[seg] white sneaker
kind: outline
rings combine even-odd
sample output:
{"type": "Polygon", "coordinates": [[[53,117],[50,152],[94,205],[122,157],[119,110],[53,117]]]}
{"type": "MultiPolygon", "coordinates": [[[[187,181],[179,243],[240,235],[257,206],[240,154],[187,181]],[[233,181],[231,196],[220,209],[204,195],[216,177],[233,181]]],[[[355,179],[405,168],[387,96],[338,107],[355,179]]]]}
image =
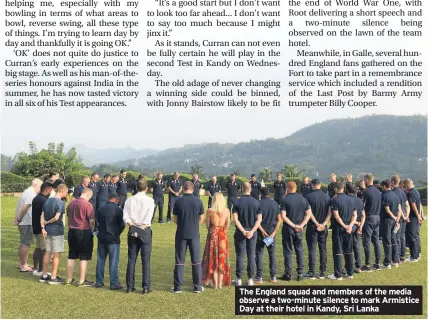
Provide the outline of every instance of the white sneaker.
{"type": "Polygon", "coordinates": [[[397,267],[399,267],[399,263],[393,263],[392,266],[397,267]]]}
{"type": "Polygon", "coordinates": [[[250,286],[254,286],[254,282],[252,278],[250,279],[248,279],[247,285],[250,286]]]}
{"type": "Polygon", "coordinates": [[[33,274],[32,272],[33,276],[35,276],[40,277],[42,274],[42,272],[38,272],[38,270],[33,270],[33,274]]]}
{"type": "Polygon", "coordinates": [[[344,277],[347,279],[352,279],[355,277],[351,276],[350,276],[346,274],[345,275],[344,277]]]}
{"type": "Polygon", "coordinates": [[[391,265],[390,264],[384,267],[387,269],[391,269],[391,265]]]}
{"type": "Polygon", "coordinates": [[[342,277],[338,278],[335,278],[337,277],[333,274],[330,275],[329,274],[327,278],[331,280],[339,280],[339,281],[343,279],[342,277]]]}
{"type": "Polygon", "coordinates": [[[240,279],[234,279],[233,281],[232,279],[232,284],[234,284],[236,286],[241,286],[242,284],[242,280],[240,279]]]}

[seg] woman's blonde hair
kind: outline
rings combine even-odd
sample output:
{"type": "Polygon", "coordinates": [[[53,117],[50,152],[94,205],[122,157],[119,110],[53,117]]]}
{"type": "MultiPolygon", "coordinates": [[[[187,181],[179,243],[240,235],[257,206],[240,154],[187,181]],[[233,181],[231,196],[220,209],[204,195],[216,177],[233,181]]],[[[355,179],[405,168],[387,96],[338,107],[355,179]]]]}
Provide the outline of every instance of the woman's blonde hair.
{"type": "Polygon", "coordinates": [[[219,213],[225,211],[223,210],[227,208],[227,206],[225,198],[221,192],[218,192],[214,194],[213,199],[213,203],[212,208],[214,211],[219,213]]]}

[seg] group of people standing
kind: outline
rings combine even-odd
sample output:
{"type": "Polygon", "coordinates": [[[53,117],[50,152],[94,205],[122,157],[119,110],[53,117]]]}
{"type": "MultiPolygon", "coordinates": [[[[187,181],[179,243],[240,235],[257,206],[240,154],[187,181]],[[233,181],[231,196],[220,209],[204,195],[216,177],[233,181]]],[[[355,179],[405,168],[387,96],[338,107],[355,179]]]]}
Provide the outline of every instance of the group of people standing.
{"type": "Polygon", "coordinates": [[[104,287],[105,262],[109,256],[110,289],[115,290],[125,288],[118,280],[118,270],[121,234],[127,225],[128,260],[126,276],[126,292],[135,292],[135,268],[137,257],[141,254],[143,273],[142,286],[144,294],[151,292],[150,261],[152,249],[152,229],[156,208],[159,208],[159,222],[163,222],[164,191],[169,191],[167,222],[176,222],[174,282],[171,292],[182,293],[186,250],[190,251],[193,279],[193,292],[201,293],[204,285],[220,288],[230,284],[241,285],[244,271],[244,260],[247,255],[247,284],[251,285],[263,283],[263,255],[266,247],[269,257],[269,280],[277,283],[276,248],[276,236],[282,224],[282,242],[285,272],[280,279],[287,281],[292,280],[292,251],[296,252],[297,280],[316,279],[316,245],[319,249],[319,279],[325,278],[327,269],[327,244],[329,224],[332,232],[334,271],[328,278],[334,280],[353,277],[354,273],[390,268],[406,261],[418,262],[421,248],[419,233],[423,218],[423,211],[419,193],[410,179],[406,179],[402,185],[398,175],[380,183],[381,191],[375,186],[373,174],[366,174],[358,189],[352,182],[352,176],[348,175],[345,182],[337,182],[333,173],[326,193],[322,192],[320,180],[305,178],[298,194],[295,181],[284,182],[280,173],[274,184],[275,193],[273,199],[253,174],[250,181],[241,185],[233,174],[226,187],[227,201],[214,175],[206,187],[209,198],[206,213],[200,197],[201,183],[197,175],[183,184],[177,172],[167,183],[160,172],[150,186],[142,175],[137,182],[132,197],[126,198],[129,186],[123,169],[119,176],[105,175],[100,182],[97,174],[82,179],[82,183],[74,188],[73,199],[66,210],[65,201],[70,191],[56,173],[52,173],[48,181],[34,180],[31,187],[23,192],[18,202],[15,222],[19,227],[21,237],[19,253],[21,272],[31,272],[40,277],[40,282],[84,286],[104,287]],[[64,248],[64,227],[63,216],[66,211],[68,220],[68,247],[67,276],[64,280],[57,276],[59,261],[64,248]],[[235,225],[234,242],[236,257],[236,278],[231,280],[229,239],[226,234],[232,219],[235,225]],[[96,282],[86,280],[87,264],[92,258],[94,236],[98,238],[96,276],[96,282]],[[209,231],[201,260],[199,226],[204,223],[209,231]],[[305,231],[310,269],[304,274],[303,235],[305,231]],[[33,255],[34,267],[28,265],[28,253],[33,236],[37,245],[33,255]],[[78,282],[73,277],[75,259],[80,261],[80,272],[78,282]],[[360,238],[362,236],[365,260],[362,266],[360,251],[360,238]],[[384,259],[381,266],[380,238],[384,247],[384,259]],[[374,244],[375,260],[371,265],[371,244],[374,244]],[[405,258],[406,246],[410,247],[410,258],[405,258]],[[342,256],[345,257],[345,270],[342,269],[342,256]],[[47,270],[51,262],[51,274],[47,270]],[[147,196],[150,191],[154,197],[147,196]]]}

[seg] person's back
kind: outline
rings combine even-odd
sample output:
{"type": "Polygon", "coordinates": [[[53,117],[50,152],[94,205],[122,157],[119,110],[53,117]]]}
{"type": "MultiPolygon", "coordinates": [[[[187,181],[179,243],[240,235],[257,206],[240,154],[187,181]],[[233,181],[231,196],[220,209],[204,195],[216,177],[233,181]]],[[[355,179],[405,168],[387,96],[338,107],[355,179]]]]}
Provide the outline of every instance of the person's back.
{"type": "MultiPolygon", "coordinates": [[[[307,195],[306,198],[308,202],[311,207],[312,212],[316,220],[320,223],[324,222],[327,216],[329,211],[330,201],[330,197],[320,189],[315,189],[315,190],[307,195]]],[[[308,220],[308,224],[313,224],[312,220],[308,220]]]]}
{"type": "Polygon", "coordinates": [[[177,235],[185,239],[191,239],[199,236],[199,218],[200,214],[204,212],[203,207],[202,201],[196,197],[192,194],[185,194],[176,201],[174,209],[174,213],[177,217],[177,235]]]}
{"type": "Polygon", "coordinates": [[[225,208],[224,210],[220,212],[216,212],[216,211],[212,209],[208,209],[207,214],[207,219],[210,218],[210,225],[213,227],[225,227],[228,220],[230,221],[229,216],[230,218],[230,213],[229,209],[225,208]]]}
{"type": "Polygon", "coordinates": [[[287,212],[287,217],[295,224],[299,224],[303,221],[304,217],[304,213],[305,213],[308,207],[308,203],[306,199],[300,194],[296,193],[288,193],[283,199],[281,206],[281,208],[287,212]]]}
{"type": "Polygon", "coordinates": [[[365,211],[367,216],[378,215],[380,215],[381,207],[381,192],[373,185],[369,185],[365,191],[364,195],[365,211]]]}
{"type": "Polygon", "coordinates": [[[244,228],[250,230],[257,220],[257,214],[259,213],[260,205],[259,201],[254,198],[253,196],[249,195],[244,195],[236,201],[234,211],[238,215],[238,219],[244,228]]]}

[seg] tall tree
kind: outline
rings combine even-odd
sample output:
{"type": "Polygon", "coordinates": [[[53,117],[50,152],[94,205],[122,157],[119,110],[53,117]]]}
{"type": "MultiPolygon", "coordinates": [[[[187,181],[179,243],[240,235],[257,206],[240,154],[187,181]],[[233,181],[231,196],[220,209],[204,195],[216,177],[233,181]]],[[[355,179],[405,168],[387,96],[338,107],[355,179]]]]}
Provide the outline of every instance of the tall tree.
{"type": "Polygon", "coordinates": [[[296,165],[285,165],[283,169],[281,171],[286,178],[300,177],[304,174],[304,170],[302,169],[298,169],[296,165]]]}
{"type": "Polygon", "coordinates": [[[272,180],[272,169],[268,168],[264,168],[259,174],[259,177],[265,182],[271,182],[272,180]]]}
{"type": "Polygon", "coordinates": [[[196,165],[192,165],[190,168],[191,171],[190,174],[196,174],[198,175],[200,179],[204,179],[205,177],[203,169],[203,167],[197,164],[196,165]]]}

